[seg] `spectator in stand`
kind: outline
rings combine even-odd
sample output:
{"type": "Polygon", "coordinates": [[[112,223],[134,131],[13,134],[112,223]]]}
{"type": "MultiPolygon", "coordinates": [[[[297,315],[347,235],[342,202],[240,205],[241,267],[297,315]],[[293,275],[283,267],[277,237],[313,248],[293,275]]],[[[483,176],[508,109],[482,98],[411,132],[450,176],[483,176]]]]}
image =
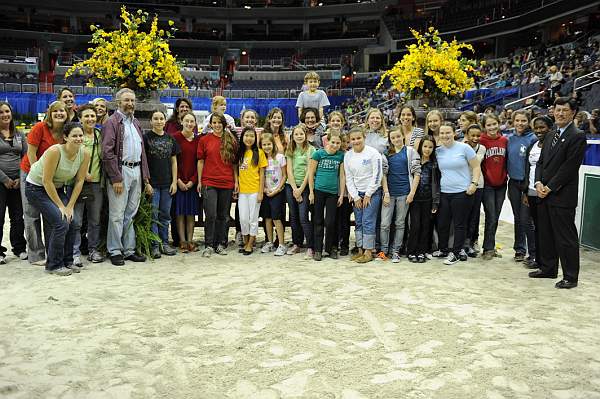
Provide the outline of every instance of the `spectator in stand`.
{"type": "Polygon", "coordinates": [[[75,101],[75,94],[70,88],[66,87],[61,89],[57,95],[57,100],[62,101],[66,106],[68,117],[67,122],[78,122],[78,117],[76,112],[77,108],[75,101]]]}
{"type": "MultiPolygon", "coordinates": [[[[191,100],[182,97],[176,100],[175,106],[173,110],[173,113],[167,122],[164,129],[166,133],[172,136],[176,133],[182,131],[183,127],[182,124],[182,120],[183,116],[189,112],[193,112],[192,109],[192,104],[191,100]]],[[[198,134],[198,130],[197,125],[194,130],[194,134],[198,134]]]]}
{"type": "MultiPolygon", "coordinates": [[[[19,167],[22,157],[27,153],[27,144],[25,136],[20,132],[16,130],[12,112],[12,108],[8,102],[0,101],[0,207],[0,244],[2,243],[5,217],[7,206],[10,219],[10,239],[13,253],[22,260],[27,259],[26,244],[24,233],[23,207],[20,188],[19,167]]],[[[0,263],[5,265],[6,261],[5,253],[8,249],[0,245],[0,263]]]]}
{"type": "Polygon", "coordinates": [[[591,133],[590,124],[590,120],[589,120],[587,112],[583,111],[577,113],[574,119],[574,123],[576,127],[580,130],[582,130],[585,134],[589,134],[591,133]]]}
{"type": "Polygon", "coordinates": [[[324,120],[324,107],[331,105],[324,90],[318,90],[320,79],[319,75],[316,72],[312,71],[306,74],[304,78],[304,83],[308,86],[307,90],[301,92],[297,99],[296,106],[298,110],[298,116],[300,117],[304,108],[313,108],[318,110],[319,120],[324,120]]]}
{"type": "Polygon", "coordinates": [[[591,113],[590,124],[589,123],[590,133],[593,134],[600,134],[600,109],[593,109],[591,113]]]}
{"type": "Polygon", "coordinates": [[[553,97],[556,93],[560,93],[563,81],[563,76],[561,72],[556,65],[552,65],[549,69],[549,74],[548,78],[550,83],[550,89],[553,97]]]}
{"type": "MultiPolygon", "coordinates": [[[[63,127],[67,120],[67,109],[65,104],[61,101],[54,101],[49,107],[44,121],[35,124],[27,136],[27,153],[23,158],[20,165],[21,173],[21,180],[20,184],[23,207],[28,259],[29,263],[36,265],[45,265],[46,249],[42,240],[40,212],[38,208],[34,207],[29,201],[25,194],[25,182],[32,165],[36,163],[47,149],[53,145],[63,143],[63,127]]],[[[47,229],[44,229],[46,240],[48,236],[47,229]]]]}

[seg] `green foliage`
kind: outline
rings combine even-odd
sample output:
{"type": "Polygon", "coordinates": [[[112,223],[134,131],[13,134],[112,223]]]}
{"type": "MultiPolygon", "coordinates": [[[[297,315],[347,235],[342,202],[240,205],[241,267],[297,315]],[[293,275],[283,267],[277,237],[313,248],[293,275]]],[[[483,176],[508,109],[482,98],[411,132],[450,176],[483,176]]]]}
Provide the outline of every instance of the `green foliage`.
{"type": "Polygon", "coordinates": [[[154,208],[148,197],[143,193],[142,193],[138,210],[133,220],[133,226],[136,238],[136,249],[138,253],[145,255],[150,259],[152,259],[151,250],[153,243],[157,243],[162,244],[159,236],[152,232],[151,227],[153,222],[159,223],[154,217],[154,208]]]}

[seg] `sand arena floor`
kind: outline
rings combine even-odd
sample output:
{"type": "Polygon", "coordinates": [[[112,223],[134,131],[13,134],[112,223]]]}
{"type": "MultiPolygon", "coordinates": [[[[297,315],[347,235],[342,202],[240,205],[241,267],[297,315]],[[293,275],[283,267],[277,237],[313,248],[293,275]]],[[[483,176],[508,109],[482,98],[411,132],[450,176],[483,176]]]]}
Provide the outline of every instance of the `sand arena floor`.
{"type": "Polygon", "coordinates": [[[277,258],[271,255],[242,256],[236,253],[204,259],[197,255],[182,255],[118,268],[106,263],[88,266],[81,274],[63,278],[46,275],[42,269],[9,256],[9,264],[0,267],[0,397],[13,398],[327,398],[379,398],[600,399],[600,276],[599,253],[582,250],[582,270],[579,287],[573,290],[555,290],[553,280],[531,280],[522,266],[512,261],[512,226],[502,222],[498,238],[504,257],[485,263],[478,259],[448,267],[435,260],[422,264],[380,262],[358,265],[346,259],[313,262],[300,255],[277,258]]]}

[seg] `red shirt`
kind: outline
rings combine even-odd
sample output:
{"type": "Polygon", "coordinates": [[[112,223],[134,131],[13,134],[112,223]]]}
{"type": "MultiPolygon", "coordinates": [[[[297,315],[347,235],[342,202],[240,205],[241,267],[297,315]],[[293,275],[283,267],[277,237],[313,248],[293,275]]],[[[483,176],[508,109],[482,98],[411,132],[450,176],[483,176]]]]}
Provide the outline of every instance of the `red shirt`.
{"type": "Polygon", "coordinates": [[[480,144],[486,148],[485,156],[481,164],[482,174],[483,172],[485,186],[496,187],[500,187],[506,184],[507,178],[506,151],[508,140],[507,138],[499,133],[497,137],[493,139],[485,133],[483,133],[480,138],[480,144]]]}
{"type": "Polygon", "coordinates": [[[182,151],[177,156],[177,176],[182,182],[187,183],[191,180],[195,186],[198,182],[197,167],[197,153],[199,140],[199,136],[195,136],[191,141],[185,138],[181,132],[176,132],[172,137],[174,138],[182,151]]]}
{"type": "MultiPolygon", "coordinates": [[[[45,122],[37,122],[32,128],[27,137],[27,142],[29,145],[33,145],[37,147],[37,151],[36,153],[38,161],[45,151],[53,145],[62,143],[62,141],[56,141],[53,136],[51,130],[45,122]]],[[[21,160],[20,169],[29,174],[31,165],[27,153],[21,160]]]]}
{"type": "Polygon", "coordinates": [[[204,160],[204,166],[201,178],[201,185],[226,189],[234,189],[235,185],[233,165],[223,162],[220,154],[221,142],[221,138],[210,133],[201,137],[198,145],[197,158],[204,160]]]}

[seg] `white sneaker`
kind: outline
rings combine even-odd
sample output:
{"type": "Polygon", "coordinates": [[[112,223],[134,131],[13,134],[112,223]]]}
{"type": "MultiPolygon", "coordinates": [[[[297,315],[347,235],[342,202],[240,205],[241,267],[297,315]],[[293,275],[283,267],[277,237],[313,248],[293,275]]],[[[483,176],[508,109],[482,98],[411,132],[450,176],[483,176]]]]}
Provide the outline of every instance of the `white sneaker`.
{"type": "Polygon", "coordinates": [[[207,247],[202,251],[201,255],[204,257],[211,257],[214,252],[213,248],[211,247],[207,247]]]}
{"type": "Polygon", "coordinates": [[[304,259],[313,259],[314,254],[314,250],[310,248],[309,247],[306,251],[306,253],[304,259]]]}
{"type": "Polygon", "coordinates": [[[27,252],[21,252],[19,255],[20,260],[27,260],[28,258],[27,252]]]}
{"type": "Polygon", "coordinates": [[[401,258],[399,254],[397,253],[393,253],[391,259],[392,263],[399,263],[401,260],[401,258]]]}
{"type": "Polygon", "coordinates": [[[287,249],[285,245],[279,245],[276,250],[274,254],[274,256],[281,256],[286,255],[286,253],[287,249]]]}
{"type": "Polygon", "coordinates": [[[73,265],[77,267],[82,267],[83,265],[82,261],[81,260],[80,256],[74,256],[73,261],[73,265]]]}
{"type": "Polygon", "coordinates": [[[4,255],[0,255],[0,264],[4,265],[5,263],[6,265],[6,256],[4,255]]]}
{"type": "Polygon", "coordinates": [[[273,243],[268,241],[262,246],[261,253],[268,253],[272,251],[273,251],[274,247],[273,243]]]}
{"type": "Polygon", "coordinates": [[[443,262],[443,264],[448,265],[452,265],[458,262],[459,262],[459,258],[455,256],[456,255],[452,252],[450,252],[447,257],[443,262]]]}

